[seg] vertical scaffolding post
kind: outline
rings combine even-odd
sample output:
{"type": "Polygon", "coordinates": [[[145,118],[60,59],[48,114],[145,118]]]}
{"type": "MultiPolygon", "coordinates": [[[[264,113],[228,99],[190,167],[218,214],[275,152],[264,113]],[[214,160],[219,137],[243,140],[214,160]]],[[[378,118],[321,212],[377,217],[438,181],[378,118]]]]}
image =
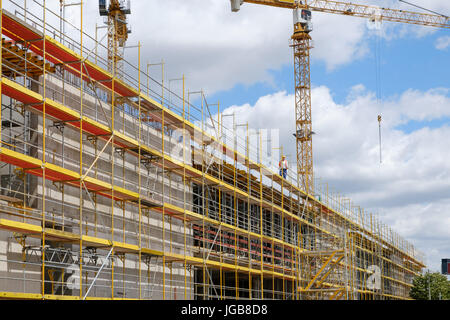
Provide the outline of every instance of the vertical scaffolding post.
{"type": "Polygon", "coordinates": [[[260,144],[259,153],[259,173],[260,177],[259,190],[260,201],[259,202],[260,208],[259,212],[260,220],[260,266],[261,274],[260,278],[261,294],[260,300],[264,300],[264,278],[263,274],[264,266],[264,253],[263,228],[264,224],[263,219],[263,183],[262,150],[262,137],[260,129],[259,140],[259,146],[260,144]]]}
{"type": "MultiPolygon", "coordinates": [[[[233,160],[234,164],[233,173],[233,202],[234,225],[235,229],[238,227],[238,223],[237,200],[237,195],[236,191],[237,187],[237,158],[238,157],[237,152],[237,147],[233,153],[233,160]]],[[[238,274],[237,270],[238,262],[238,253],[239,249],[238,238],[236,230],[234,230],[234,253],[235,275],[235,296],[237,300],[239,299],[238,284],[238,274]]],[[[234,134],[237,140],[236,125],[234,127],[234,134]]]]}
{"type": "Polygon", "coordinates": [[[187,254],[187,245],[186,224],[187,219],[186,210],[186,205],[187,201],[186,194],[186,184],[187,186],[186,177],[186,138],[189,136],[189,144],[191,136],[186,132],[185,111],[185,77],[183,73],[183,130],[182,134],[183,148],[183,177],[182,175],[183,183],[183,231],[184,259],[183,263],[184,269],[184,298],[187,299],[187,278],[186,274],[187,254]]]}
{"type": "Polygon", "coordinates": [[[161,103],[163,107],[164,105],[164,77],[165,79],[164,73],[165,63],[163,59],[162,59],[161,63],[162,69],[162,83],[161,88],[162,86],[162,90],[161,103]]]}
{"type": "Polygon", "coordinates": [[[149,71],[149,67],[153,66],[157,66],[160,65],[161,67],[161,82],[162,80],[161,87],[162,90],[161,95],[161,105],[164,106],[164,69],[165,63],[163,59],[162,59],[160,63],[155,63],[153,64],[147,63],[147,94],[150,98],[150,84],[149,82],[150,78],[149,71]]]}
{"type": "Polygon", "coordinates": [[[139,263],[139,299],[142,299],[142,276],[141,272],[142,254],[142,204],[141,200],[142,186],[141,167],[142,163],[141,159],[142,149],[142,123],[141,94],[142,94],[141,89],[141,43],[139,40],[138,45],[138,89],[139,93],[138,100],[138,139],[139,143],[138,154],[138,182],[139,198],[138,202],[139,220],[139,233],[138,237],[139,251],[138,255],[139,263]]]}
{"type": "MultiPolygon", "coordinates": [[[[118,55],[116,41],[116,35],[109,29],[114,28],[116,21],[112,23],[110,22],[111,18],[109,16],[108,29],[108,43],[111,44],[111,40],[114,44],[112,50],[113,50],[113,54],[111,59],[110,46],[108,49],[108,65],[111,65],[110,71],[112,75],[111,92],[111,132],[112,136],[111,147],[111,211],[111,241],[114,242],[114,214],[115,210],[114,196],[115,174],[115,155],[114,151],[115,139],[115,115],[116,103],[115,90],[116,78],[119,72],[117,65],[118,62],[116,58],[118,55]],[[114,38],[113,42],[111,38],[114,38]]],[[[114,259],[112,259],[111,274],[111,296],[114,301],[114,259]]],[[[114,255],[114,249],[112,253],[114,255]]]]}
{"type": "MultiPolygon", "coordinates": [[[[80,206],[79,215],[79,231],[80,235],[79,246],[79,273],[80,277],[79,282],[80,287],[79,290],[79,296],[81,300],[83,294],[82,273],[83,255],[83,247],[82,249],[83,242],[82,237],[83,233],[82,229],[83,213],[83,193],[82,184],[84,183],[82,179],[80,179],[79,188],[80,206]]],[[[80,121],[79,142],[80,150],[79,156],[80,170],[80,177],[84,176],[83,175],[83,78],[84,77],[80,76],[80,121]]],[[[80,56],[83,57],[83,0],[80,0],[80,21],[81,25],[80,30],[80,56]]],[[[83,61],[80,64],[80,75],[82,75],[83,69],[83,61]]]]}
{"type": "Polygon", "coordinates": [[[162,141],[162,248],[163,256],[162,260],[163,260],[162,264],[163,284],[163,300],[165,300],[165,180],[164,174],[165,172],[165,128],[164,130],[165,124],[165,112],[163,108],[162,111],[161,133],[162,141]]]}
{"type": "Polygon", "coordinates": [[[45,243],[45,227],[46,223],[45,204],[46,191],[45,193],[46,172],[45,164],[46,158],[46,72],[45,68],[46,54],[46,43],[45,39],[46,35],[46,0],[43,0],[43,39],[44,37],[43,46],[43,60],[44,62],[42,80],[43,78],[43,134],[43,149],[42,160],[43,166],[42,171],[42,254],[41,281],[42,279],[41,288],[42,297],[44,300],[45,292],[45,254],[46,250],[45,243]]]}

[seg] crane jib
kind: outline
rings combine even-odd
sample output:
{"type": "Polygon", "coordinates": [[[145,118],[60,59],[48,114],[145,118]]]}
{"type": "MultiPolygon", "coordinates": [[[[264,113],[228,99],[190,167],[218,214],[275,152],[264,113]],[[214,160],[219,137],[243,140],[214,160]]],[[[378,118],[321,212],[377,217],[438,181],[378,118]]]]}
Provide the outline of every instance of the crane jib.
{"type": "MultiPolygon", "coordinates": [[[[318,12],[324,12],[328,13],[373,19],[394,22],[406,23],[441,28],[450,28],[450,18],[443,15],[427,13],[420,13],[411,11],[378,7],[379,6],[355,4],[341,1],[321,0],[300,1],[292,0],[233,0],[231,1],[239,4],[247,3],[263,5],[291,9],[302,8],[318,12]]],[[[238,9],[232,11],[238,11],[238,9]]]]}

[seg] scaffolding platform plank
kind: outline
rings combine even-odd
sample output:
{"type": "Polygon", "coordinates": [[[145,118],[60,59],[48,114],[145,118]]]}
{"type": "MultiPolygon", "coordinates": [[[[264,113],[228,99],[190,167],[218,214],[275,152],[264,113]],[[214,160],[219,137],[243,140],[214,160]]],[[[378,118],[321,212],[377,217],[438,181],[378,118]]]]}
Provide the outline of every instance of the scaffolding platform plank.
{"type": "Polygon", "coordinates": [[[158,201],[155,200],[151,198],[144,195],[140,195],[140,201],[142,206],[152,209],[153,208],[157,208],[162,206],[162,202],[158,201]]]}
{"type": "Polygon", "coordinates": [[[38,234],[42,232],[42,227],[40,226],[35,225],[26,223],[4,219],[0,219],[0,229],[7,230],[18,233],[28,235],[38,234]]]}
{"type": "MultiPolygon", "coordinates": [[[[52,181],[66,183],[73,186],[79,186],[81,178],[79,174],[75,172],[50,163],[43,164],[41,160],[28,156],[22,154],[5,148],[0,148],[0,161],[19,167],[34,175],[41,177],[45,174],[45,178],[52,181]]],[[[139,194],[117,186],[112,187],[111,185],[91,177],[86,177],[83,181],[89,191],[95,192],[110,198],[113,197],[113,189],[114,191],[114,200],[125,201],[134,201],[139,199],[139,194]]]]}
{"type": "Polygon", "coordinates": [[[46,228],[44,229],[45,235],[47,240],[53,241],[64,242],[77,242],[81,239],[79,235],[68,232],[63,231],[50,228],[46,228]]]}
{"type": "Polygon", "coordinates": [[[18,167],[25,169],[41,168],[43,162],[39,160],[29,156],[24,155],[20,153],[4,148],[0,148],[0,161],[11,164],[18,167]]]}
{"type": "Polygon", "coordinates": [[[15,82],[4,77],[2,77],[2,94],[6,95],[12,98],[25,104],[31,104],[42,103],[43,99],[41,95],[35,92],[30,90],[15,82]]]}
{"type": "Polygon", "coordinates": [[[42,295],[40,294],[27,293],[15,292],[0,292],[0,299],[9,300],[9,299],[14,300],[42,300],[42,295]]]}
{"type": "Polygon", "coordinates": [[[112,242],[109,240],[95,237],[84,235],[83,235],[81,239],[83,244],[86,246],[90,247],[99,248],[108,248],[112,246],[112,242]]]}
{"type": "Polygon", "coordinates": [[[136,254],[140,252],[139,246],[126,243],[113,241],[112,244],[114,248],[114,252],[117,253],[129,253],[136,254]]]}
{"type": "Polygon", "coordinates": [[[165,203],[160,207],[154,208],[154,211],[158,212],[162,214],[163,213],[170,216],[183,221],[185,220],[188,221],[194,221],[200,217],[196,214],[188,210],[184,210],[184,209],[169,203],[165,203]]]}
{"type": "Polygon", "coordinates": [[[59,295],[49,294],[45,294],[44,296],[44,300],[64,301],[75,301],[80,300],[80,297],[78,296],[73,296],[59,295]]]}
{"type": "Polygon", "coordinates": [[[120,131],[115,130],[114,133],[114,143],[119,147],[127,149],[132,149],[138,147],[139,147],[139,145],[138,141],[119,132],[120,131]]]}
{"type": "Polygon", "coordinates": [[[49,61],[56,65],[60,64],[68,71],[87,80],[94,80],[99,82],[110,89],[114,86],[114,91],[118,94],[124,97],[133,97],[138,96],[137,91],[123,81],[113,78],[112,74],[94,64],[90,61],[85,59],[81,56],[49,36],[45,35],[6,10],[3,10],[2,20],[3,18],[3,34],[16,42],[25,42],[30,44],[30,49],[36,54],[42,57],[44,56],[43,50],[45,45],[45,58],[49,61]]]}
{"type": "MultiPolygon", "coordinates": [[[[105,141],[109,140],[109,138],[112,133],[111,129],[107,126],[87,117],[88,116],[83,116],[82,119],[83,131],[88,135],[94,136],[98,136],[105,141]]],[[[74,127],[78,129],[79,129],[80,125],[80,122],[69,123],[74,127]]]]}
{"type": "Polygon", "coordinates": [[[157,250],[146,248],[142,248],[141,251],[142,254],[151,256],[162,257],[164,255],[163,252],[157,250]]]}

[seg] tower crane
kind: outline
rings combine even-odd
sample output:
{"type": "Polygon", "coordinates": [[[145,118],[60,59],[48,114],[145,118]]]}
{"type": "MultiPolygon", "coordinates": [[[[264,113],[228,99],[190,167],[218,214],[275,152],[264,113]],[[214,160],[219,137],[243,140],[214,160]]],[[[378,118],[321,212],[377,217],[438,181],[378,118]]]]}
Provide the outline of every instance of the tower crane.
{"type": "Polygon", "coordinates": [[[312,47],[312,39],[310,34],[312,30],[311,20],[313,11],[365,18],[378,22],[385,21],[396,22],[450,29],[450,20],[447,16],[436,14],[414,12],[380,7],[369,5],[355,4],[341,1],[321,0],[230,0],[232,12],[238,12],[244,3],[249,3],[289,9],[293,10],[294,31],[291,40],[291,46],[294,52],[295,86],[295,115],[296,133],[295,131],[297,154],[297,178],[298,186],[311,195],[314,190],[313,161],[312,134],[311,101],[310,62],[310,51],[312,47]]]}
{"type": "Polygon", "coordinates": [[[108,71],[119,78],[121,78],[123,66],[124,47],[128,38],[128,34],[132,32],[127,22],[127,15],[131,14],[130,4],[130,0],[127,1],[123,0],[99,0],[99,8],[100,16],[107,16],[108,38],[108,71]]]}

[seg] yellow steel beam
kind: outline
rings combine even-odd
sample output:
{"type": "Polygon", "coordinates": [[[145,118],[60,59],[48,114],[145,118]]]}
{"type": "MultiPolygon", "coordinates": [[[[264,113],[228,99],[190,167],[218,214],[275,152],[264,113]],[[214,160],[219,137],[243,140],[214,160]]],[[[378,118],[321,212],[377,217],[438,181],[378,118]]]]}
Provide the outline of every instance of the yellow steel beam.
{"type": "Polygon", "coordinates": [[[334,261],[332,261],[333,266],[331,266],[327,272],[317,281],[317,285],[319,286],[322,285],[322,284],[333,270],[339,263],[344,257],[343,255],[339,257],[338,258],[338,259],[334,261]]]}
{"type": "Polygon", "coordinates": [[[335,250],[325,262],[314,277],[313,277],[309,283],[304,289],[300,287],[299,288],[300,291],[305,291],[309,290],[324,270],[331,262],[334,257],[337,253],[335,250]]]}
{"type": "Polygon", "coordinates": [[[336,291],[330,298],[330,300],[338,300],[343,294],[345,290],[346,289],[340,289],[336,291]]]}

